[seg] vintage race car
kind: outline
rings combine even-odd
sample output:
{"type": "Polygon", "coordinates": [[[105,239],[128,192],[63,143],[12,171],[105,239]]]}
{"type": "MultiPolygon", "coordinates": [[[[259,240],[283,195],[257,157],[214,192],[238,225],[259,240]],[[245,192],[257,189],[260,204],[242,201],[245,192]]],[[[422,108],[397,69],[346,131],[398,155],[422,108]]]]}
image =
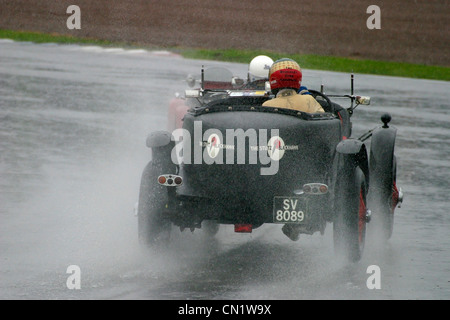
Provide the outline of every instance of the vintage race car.
{"type": "Polygon", "coordinates": [[[221,70],[219,78],[211,80],[208,71],[202,69],[200,87],[186,90],[185,97],[176,99],[170,105],[168,130],[149,133],[146,143],[152,151],[152,158],[143,171],[138,204],[138,234],[140,242],[146,245],[155,245],[169,241],[172,227],[194,230],[200,227],[213,236],[222,224],[233,224],[235,232],[250,232],[266,223],[281,224],[281,231],[292,240],[297,240],[300,234],[324,233],[327,223],[332,223],[335,250],[351,261],[359,261],[365,244],[366,224],[370,221],[380,226],[382,237],[387,240],[392,234],[394,209],[402,200],[402,195],[396,185],[396,159],[394,152],[396,129],[389,125],[391,118],[387,113],[381,117],[382,124],[358,138],[352,137],[351,115],[359,104],[369,104],[370,98],[353,95],[353,74],[351,78],[351,95],[327,96],[320,90],[310,92],[327,112],[314,114],[279,108],[263,107],[261,103],[272,98],[268,89],[256,89],[233,78],[231,74],[221,70]],[[329,99],[348,98],[351,105],[346,109],[329,99]],[[365,143],[371,137],[370,149],[365,143]]]}

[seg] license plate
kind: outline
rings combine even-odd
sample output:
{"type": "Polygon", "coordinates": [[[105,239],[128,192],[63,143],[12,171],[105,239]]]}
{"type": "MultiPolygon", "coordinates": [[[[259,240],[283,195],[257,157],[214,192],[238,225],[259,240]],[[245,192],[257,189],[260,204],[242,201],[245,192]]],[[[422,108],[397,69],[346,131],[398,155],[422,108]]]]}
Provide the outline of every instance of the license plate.
{"type": "Polygon", "coordinates": [[[301,224],[306,222],[307,217],[305,204],[302,198],[296,197],[274,197],[273,216],[273,223],[294,223],[301,224]]]}

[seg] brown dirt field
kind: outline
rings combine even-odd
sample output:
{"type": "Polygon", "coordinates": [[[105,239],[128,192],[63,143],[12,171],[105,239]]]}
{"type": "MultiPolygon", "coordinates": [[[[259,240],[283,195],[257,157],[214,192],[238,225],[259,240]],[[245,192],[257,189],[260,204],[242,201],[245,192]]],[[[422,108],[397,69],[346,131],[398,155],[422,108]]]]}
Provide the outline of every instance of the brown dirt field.
{"type": "Polygon", "coordinates": [[[0,0],[0,28],[5,29],[34,31],[129,42],[165,48],[180,46],[187,47],[223,49],[227,48],[268,50],[286,53],[307,53],[437,65],[450,66],[450,0],[382,0],[372,1],[358,0],[272,1],[250,0],[244,1],[228,0],[216,1],[184,0],[170,1],[138,0],[132,1],[94,0],[0,0]],[[70,15],[66,13],[67,6],[77,4],[81,10],[81,30],[69,30],[66,26],[66,21],[70,15]],[[365,24],[370,15],[366,11],[370,4],[377,4],[381,10],[381,29],[369,30],[365,24]]]}

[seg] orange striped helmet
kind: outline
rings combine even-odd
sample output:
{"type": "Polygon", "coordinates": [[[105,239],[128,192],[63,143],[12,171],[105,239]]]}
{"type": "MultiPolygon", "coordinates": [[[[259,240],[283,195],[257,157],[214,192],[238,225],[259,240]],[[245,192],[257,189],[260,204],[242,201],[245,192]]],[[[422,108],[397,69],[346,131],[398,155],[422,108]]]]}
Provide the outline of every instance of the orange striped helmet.
{"type": "Polygon", "coordinates": [[[274,62],[269,72],[269,79],[272,91],[277,91],[281,89],[289,88],[297,90],[300,88],[302,79],[302,72],[300,67],[298,63],[291,59],[287,58],[283,58],[274,62]]]}

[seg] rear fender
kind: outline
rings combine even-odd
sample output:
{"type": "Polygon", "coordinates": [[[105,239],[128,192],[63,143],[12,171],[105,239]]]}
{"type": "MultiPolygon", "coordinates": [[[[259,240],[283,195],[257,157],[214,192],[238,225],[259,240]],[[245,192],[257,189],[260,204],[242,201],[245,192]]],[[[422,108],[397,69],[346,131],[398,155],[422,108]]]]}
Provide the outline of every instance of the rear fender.
{"type": "Polygon", "coordinates": [[[355,139],[347,139],[342,141],[336,146],[336,151],[344,157],[349,157],[352,162],[354,167],[360,167],[365,177],[366,183],[367,188],[369,184],[369,164],[368,160],[367,149],[365,145],[361,140],[355,139]]]}
{"type": "MultiPolygon", "coordinates": [[[[156,131],[149,134],[146,140],[146,146],[152,149],[152,160],[155,164],[162,163],[171,163],[172,165],[171,154],[172,150],[175,146],[175,142],[171,138],[171,133],[164,131],[156,131]]],[[[176,173],[174,172],[165,172],[168,173],[176,173]]]]}

